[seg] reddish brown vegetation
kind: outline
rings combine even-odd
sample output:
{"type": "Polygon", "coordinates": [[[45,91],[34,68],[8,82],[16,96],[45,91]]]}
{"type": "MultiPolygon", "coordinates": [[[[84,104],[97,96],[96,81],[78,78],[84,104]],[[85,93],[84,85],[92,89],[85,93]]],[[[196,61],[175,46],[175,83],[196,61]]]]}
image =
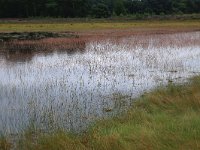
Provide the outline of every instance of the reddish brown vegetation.
{"type": "MultiPolygon", "coordinates": [[[[49,38],[38,40],[15,40],[7,42],[1,43],[1,48],[0,52],[4,51],[7,55],[9,59],[12,59],[12,53],[15,59],[18,53],[20,58],[21,54],[26,55],[33,55],[36,53],[50,53],[54,51],[61,52],[73,53],[78,51],[83,52],[85,51],[86,43],[91,42],[97,42],[109,40],[109,42],[113,44],[117,44],[122,43],[122,39],[126,47],[131,47],[127,49],[133,50],[138,46],[145,48],[151,46],[150,43],[153,44],[153,47],[166,47],[173,46],[179,47],[200,45],[200,36],[198,32],[196,33],[199,38],[195,37],[195,38],[191,37],[195,34],[180,33],[184,36],[176,36],[173,29],[159,30],[159,29],[138,29],[130,30],[107,30],[99,32],[100,31],[93,31],[85,33],[78,33],[80,37],[68,38],[49,38]],[[186,34],[186,36],[183,35],[186,34]]],[[[187,30],[178,30],[175,32],[187,32],[187,30]]]]}

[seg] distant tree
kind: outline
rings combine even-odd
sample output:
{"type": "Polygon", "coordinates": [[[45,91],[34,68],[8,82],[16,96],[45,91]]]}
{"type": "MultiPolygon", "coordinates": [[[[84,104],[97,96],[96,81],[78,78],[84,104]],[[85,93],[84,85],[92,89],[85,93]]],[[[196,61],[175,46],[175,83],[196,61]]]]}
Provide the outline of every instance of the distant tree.
{"type": "Polygon", "coordinates": [[[118,17],[120,14],[124,14],[125,13],[125,9],[124,5],[123,0],[116,0],[114,4],[114,11],[118,17]]]}
{"type": "Polygon", "coordinates": [[[186,2],[186,13],[200,13],[200,0],[186,0],[185,4],[186,2]]]}
{"type": "Polygon", "coordinates": [[[89,15],[97,17],[109,17],[114,13],[117,15],[128,13],[129,14],[135,14],[139,15],[148,14],[167,14],[190,13],[200,13],[200,0],[0,0],[0,18],[17,17],[30,17],[43,16],[47,16],[58,17],[56,16],[65,17],[85,17],[89,15]]]}
{"type": "MultiPolygon", "coordinates": [[[[141,13],[147,12],[147,9],[148,10],[150,9],[149,5],[147,1],[148,0],[142,0],[144,1],[138,0],[127,0],[125,4],[125,6],[128,12],[132,14],[141,13]]],[[[148,11],[148,13],[149,12],[151,11],[148,11]]]]}
{"type": "Polygon", "coordinates": [[[106,18],[110,16],[111,14],[109,11],[108,7],[106,7],[108,6],[103,3],[99,3],[95,6],[94,4],[93,8],[93,12],[92,10],[93,16],[95,16],[97,18],[104,18],[102,17],[106,18]]]}
{"type": "Polygon", "coordinates": [[[56,0],[47,0],[45,4],[45,13],[44,11],[43,15],[48,16],[58,16],[58,4],[56,0]]]}
{"type": "Polygon", "coordinates": [[[172,1],[170,0],[148,0],[147,2],[149,3],[146,5],[149,5],[144,7],[147,8],[156,14],[158,14],[158,15],[162,13],[167,14],[169,14],[172,10],[172,1]]]}
{"type": "Polygon", "coordinates": [[[172,12],[176,14],[176,13],[180,13],[181,11],[181,13],[186,12],[186,0],[174,0],[172,1],[172,5],[173,11],[172,12]]]}

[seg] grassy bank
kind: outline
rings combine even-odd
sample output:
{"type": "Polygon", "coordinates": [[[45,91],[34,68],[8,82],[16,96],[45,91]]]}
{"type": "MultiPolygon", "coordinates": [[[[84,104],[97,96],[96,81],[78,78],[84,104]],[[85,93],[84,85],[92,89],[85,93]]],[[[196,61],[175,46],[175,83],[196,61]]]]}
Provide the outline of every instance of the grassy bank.
{"type": "Polygon", "coordinates": [[[0,32],[17,32],[44,31],[51,31],[55,32],[62,31],[92,31],[96,30],[115,29],[133,29],[137,30],[142,29],[172,29],[181,30],[179,29],[185,30],[183,29],[192,30],[200,30],[200,20],[196,19],[198,20],[169,20],[171,21],[165,20],[156,20],[136,21],[118,21],[120,22],[114,21],[104,21],[100,22],[98,21],[90,22],[92,21],[86,22],[68,22],[70,21],[65,22],[65,21],[61,22],[49,21],[51,22],[45,21],[35,21],[37,22],[31,21],[11,21],[13,22],[0,21],[0,32]]]}
{"type": "MultiPolygon", "coordinates": [[[[134,104],[133,108],[130,109],[128,113],[123,116],[109,120],[98,122],[96,124],[89,132],[79,136],[73,136],[63,132],[59,132],[52,134],[34,134],[29,131],[22,136],[19,141],[16,149],[25,150],[56,150],[85,149],[110,150],[114,149],[118,150],[149,149],[147,150],[162,149],[186,149],[184,150],[193,149],[191,150],[200,149],[200,81],[200,77],[194,77],[189,83],[182,85],[173,85],[171,84],[166,87],[161,87],[154,91],[155,92],[148,93],[140,97],[134,104]]],[[[9,143],[9,139],[1,138],[0,145],[0,149],[9,149],[13,146],[9,143]]]]}

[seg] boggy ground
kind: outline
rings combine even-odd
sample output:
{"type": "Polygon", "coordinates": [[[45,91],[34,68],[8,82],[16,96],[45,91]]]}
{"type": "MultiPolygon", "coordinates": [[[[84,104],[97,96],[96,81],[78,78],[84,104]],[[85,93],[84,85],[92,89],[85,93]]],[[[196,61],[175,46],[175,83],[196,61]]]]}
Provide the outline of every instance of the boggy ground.
{"type": "Polygon", "coordinates": [[[151,35],[153,36],[161,34],[170,34],[180,32],[187,32],[200,31],[200,22],[197,18],[197,20],[169,20],[171,21],[163,20],[156,20],[130,21],[124,20],[116,21],[101,20],[101,22],[97,20],[93,21],[84,22],[76,21],[58,21],[58,22],[51,20],[50,21],[46,20],[45,21],[39,20],[35,21],[29,20],[25,20],[19,21],[15,20],[11,21],[1,20],[0,23],[0,53],[11,52],[24,52],[26,53],[35,51],[44,53],[51,52],[55,50],[60,51],[68,51],[69,53],[73,53],[73,51],[83,51],[87,42],[93,40],[91,41],[96,41],[108,39],[116,40],[121,38],[133,36],[147,36],[151,35]]]}
{"type": "Polygon", "coordinates": [[[17,40],[38,40],[48,38],[62,38],[60,37],[65,38],[78,38],[78,35],[74,35],[73,33],[67,32],[58,33],[48,32],[12,32],[10,33],[0,33],[0,40],[1,42],[17,40]]]}
{"type": "Polygon", "coordinates": [[[57,49],[68,49],[71,51],[80,47],[83,47],[84,43],[91,40],[101,40],[107,38],[117,38],[134,36],[143,35],[168,34],[180,32],[185,32],[200,31],[200,19],[192,20],[153,20],[133,21],[121,20],[117,21],[101,20],[88,21],[84,22],[70,20],[72,21],[62,21],[56,20],[56,21],[52,20],[36,20],[38,21],[30,20],[24,20],[20,21],[16,20],[8,21],[4,20],[0,20],[0,50],[4,49],[14,50],[18,50],[22,49],[31,50],[40,48],[41,51],[45,51],[57,49]]]}
{"type": "Polygon", "coordinates": [[[111,119],[98,122],[90,129],[88,133],[82,133],[82,135],[76,136],[60,131],[48,134],[37,133],[33,132],[35,130],[27,129],[17,140],[17,145],[13,146],[9,140],[9,138],[1,137],[0,144],[0,149],[7,150],[14,148],[18,150],[56,150],[54,149],[63,150],[84,150],[88,149],[103,150],[120,149],[118,150],[151,149],[191,149],[195,150],[200,148],[200,117],[199,119],[200,111],[200,77],[192,78],[189,83],[182,85],[176,85],[170,84],[166,87],[161,87],[154,91],[143,95],[135,101],[133,106],[127,113],[122,116],[111,119]]]}
{"type": "MultiPolygon", "coordinates": [[[[47,134],[35,132],[33,128],[29,128],[20,135],[14,138],[1,136],[0,141],[0,149],[7,150],[11,149],[28,150],[33,150],[37,149],[46,150],[63,149],[61,150],[76,149],[98,149],[102,150],[117,149],[188,149],[200,149],[200,121],[199,117],[200,113],[200,76],[192,79],[190,83],[182,85],[170,85],[166,87],[161,87],[153,92],[144,95],[135,102],[129,112],[119,117],[98,122],[86,133],[82,133],[81,135],[74,135],[61,131],[47,134]]],[[[141,21],[143,22],[129,23],[93,23],[57,24],[37,23],[33,24],[25,23],[4,23],[0,24],[0,32],[21,32],[32,31],[36,32],[41,31],[55,32],[75,31],[79,37],[65,38],[46,38],[38,40],[15,40],[1,43],[1,49],[5,50],[14,51],[19,50],[23,51],[39,49],[45,51],[52,51],[56,49],[64,50],[68,49],[73,51],[79,49],[84,50],[85,44],[88,40],[102,40],[102,39],[114,37],[116,43],[117,39],[125,36],[140,35],[139,39],[145,38],[143,36],[163,34],[168,34],[176,32],[183,32],[198,31],[200,28],[200,21],[190,21],[180,22],[172,21],[169,22],[165,21],[149,22],[141,21]]],[[[196,41],[186,41],[180,43],[185,45],[192,44],[196,41]]]]}
{"type": "Polygon", "coordinates": [[[5,50],[17,51],[22,50],[39,50],[43,52],[55,50],[67,50],[71,51],[79,49],[83,49],[86,42],[93,40],[102,40],[110,38],[114,38],[115,40],[120,38],[133,36],[144,35],[168,34],[180,32],[185,32],[200,31],[200,20],[171,20],[170,21],[164,20],[153,20],[133,21],[121,20],[119,21],[97,20],[85,22],[75,21],[62,21],[44,20],[46,21],[39,20],[35,21],[29,20],[21,20],[23,21],[14,20],[12,21],[0,20],[0,51],[5,50]]]}

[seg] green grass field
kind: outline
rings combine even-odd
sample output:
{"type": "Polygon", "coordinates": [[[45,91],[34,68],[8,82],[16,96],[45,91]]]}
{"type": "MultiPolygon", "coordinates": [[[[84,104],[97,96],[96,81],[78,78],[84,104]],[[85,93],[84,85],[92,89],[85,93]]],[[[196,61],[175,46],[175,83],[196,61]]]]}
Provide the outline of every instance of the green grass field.
{"type": "MultiPolygon", "coordinates": [[[[122,116],[108,120],[97,122],[95,126],[91,128],[89,132],[79,136],[70,135],[66,133],[59,131],[57,133],[47,134],[34,134],[29,130],[22,136],[21,136],[17,145],[17,149],[22,150],[93,150],[135,150],[133,149],[142,150],[151,150],[159,149],[170,150],[175,149],[187,150],[189,149],[194,150],[200,149],[200,81],[200,77],[192,78],[189,83],[182,85],[173,85],[171,84],[166,87],[161,87],[154,91],[146,94],[142,96],[135,101],[133,107],[128,112],[128,113],[122,116]]],[[[9,139],[2,138],[0,144],[0,149],[9,149],[13,146],[9,143],[9,139]]]]}
{"type": "Polygon", "coordinates": [[[130,29],[147,28],[161,28],[182,29],[200,30],[200,20],[187,20],[181,21],[182,20],[177,21],[173,20],[170,21],[164,20],[162,21],[125,21],[115,22],[117,21],[111,22],[106,21],[98,22],[83,22],[85,23],[77,22],[61,22],[57,23],[52,21],[53,22],[49,22],[35,21],[37,22],[26,21],[18,22],[20,21],[5,22],[7,21],[1,22],[0,23],[0,32],[11,32],[40,31],[51,31],[55,32],[60,31],[91,31],[95,30],[116,29],[127,29],[132,28],[130,29]]]}

